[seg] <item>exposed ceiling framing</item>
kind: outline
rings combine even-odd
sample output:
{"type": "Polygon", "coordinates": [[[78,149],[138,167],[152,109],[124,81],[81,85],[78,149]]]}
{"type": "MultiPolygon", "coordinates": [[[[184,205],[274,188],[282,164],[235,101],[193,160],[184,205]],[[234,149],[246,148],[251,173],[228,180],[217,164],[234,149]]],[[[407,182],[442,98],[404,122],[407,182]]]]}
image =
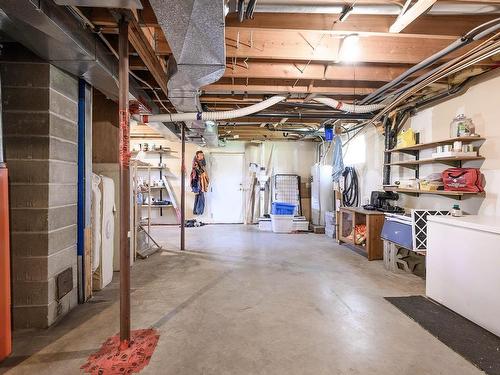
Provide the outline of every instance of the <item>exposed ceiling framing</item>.
{"type": "MultiPolygon", "coordinates": [[[[459,14],[460,6],[500,6],[500,1],[435,1],[429,0],[399,1],[300,1],[262,0],[260,3],[280,5],[287,4],[331,6],[349,4],[368,6],[397,6],[401,14],[361,14],[353,12],[341,23],[337,13],[270,13],[256,12],[253,18],[239,22],[237,13],[229,13],[226,19],[226,72],[219,81],[202,88],[201,102],[206,110],[228,110],[255,103],[273,94],[289,94],[288,103],[274,106],[272,112],[311,111],[315,109],[291,106],[296,101],[298,106],[307,96],[322,95],[350,102],[359,100],[398,76],[409,68],[449,45],[458,38],[479,25],[499,17],[498,13],[459,14]],[[357,33],[361,53],[355,64],[343,62],[340,52],[345,37],[357,33]],[[447,14],[431,11],[437,3],[454,5],[455,13],[447,14]]],[[[171,53],[168,43],[147,0],[141,1],[144,9],[138,10],[130,28],[131,55],[130,60],[131,71],[143,82],[142,86],[163,110],[175,111],[167,99],[167,61],[171,53]]],[[[280,119],[257,119],[248,126],[242,118],[231,123],[231,132],[226,131],[229,125],[223,122],[219,124],[219,136],[241,140],[289,138],[282,132],[268,129],[267,125],[280,119]]],[[[100,29],[112,46],[116,44],[117,22],[108,8],[79,8],[89,20],[100,29]]],[[[479,62],[481,72],[497,67],[499,62],[492,57],[479,62]]],[[[439,63],[448,61],[475,47],[480,42],[474,42],[459,51],[444,57],[439,63]]],[[[305,124],[319,126],[321,121],[317,119],[301,119],[299,126],[305,124]]],[[[448,80],[442,80],[434,88],[447,86],[448,80]]],[[[426,73],[432,66],[418,73],[426,73]]]]}

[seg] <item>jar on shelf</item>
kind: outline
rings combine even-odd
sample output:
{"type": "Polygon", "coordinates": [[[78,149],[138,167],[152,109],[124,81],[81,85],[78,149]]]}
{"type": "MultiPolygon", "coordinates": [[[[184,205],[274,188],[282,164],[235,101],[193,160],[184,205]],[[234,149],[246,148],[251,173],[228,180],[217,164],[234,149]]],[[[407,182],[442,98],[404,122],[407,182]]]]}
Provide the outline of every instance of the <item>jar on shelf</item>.
{"type": "Polygon", "coordinates": [[[473,123],[472,119],[468,118],[463,114],[460,114],[454,118],[450,125],[450,137],[453,138],[458,137],[469,136],[475,134],[475,126],[473,123]]]}

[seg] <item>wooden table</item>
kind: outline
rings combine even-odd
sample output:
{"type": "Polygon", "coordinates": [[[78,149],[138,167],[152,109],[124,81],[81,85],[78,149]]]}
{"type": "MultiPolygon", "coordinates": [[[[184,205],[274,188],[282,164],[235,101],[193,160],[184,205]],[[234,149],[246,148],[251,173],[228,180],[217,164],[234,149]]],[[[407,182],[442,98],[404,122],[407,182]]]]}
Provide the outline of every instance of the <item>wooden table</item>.
{"type": "Polygon", "coordinates": [[[372,260],[383,259],[383,243],[380,235],[384,221],[384,212],[366,210],[362,208],[352,207],[341,207],[339,212],[340,216],[339,224],[338,239],[340,243],[346,243],[360,250],[367,255],[368,260],[372,260]],[[360,225],[362,224],[366,225],[366,240],[364,245],[359,245],[355,243],[354,229],[356,225],[360,225]]]}

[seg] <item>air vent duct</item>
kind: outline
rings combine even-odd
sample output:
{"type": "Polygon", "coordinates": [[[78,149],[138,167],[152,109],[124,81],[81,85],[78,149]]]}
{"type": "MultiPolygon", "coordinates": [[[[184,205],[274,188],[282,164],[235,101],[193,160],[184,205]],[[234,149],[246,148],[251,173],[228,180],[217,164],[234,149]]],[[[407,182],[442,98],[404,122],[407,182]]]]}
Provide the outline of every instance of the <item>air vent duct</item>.
{"type": "MultiPolygon", "coordinates": [[[[221,78],[225,70],[225,46],[224,27],[225,23],[224,4],[222,0],[150,0],[151,5],[168,42],[173,54],[169,61],[169,68],[170,78],[168,84],[169,92],[168,96],[170,101],[179,112],[201,112],[202,108],[199,100],[200,88],[217,81],[221,78]]],[[[204,133],[205,125],[203,121],[193,121],[186,124],[189,129],[200,134],[204,133]]]]}

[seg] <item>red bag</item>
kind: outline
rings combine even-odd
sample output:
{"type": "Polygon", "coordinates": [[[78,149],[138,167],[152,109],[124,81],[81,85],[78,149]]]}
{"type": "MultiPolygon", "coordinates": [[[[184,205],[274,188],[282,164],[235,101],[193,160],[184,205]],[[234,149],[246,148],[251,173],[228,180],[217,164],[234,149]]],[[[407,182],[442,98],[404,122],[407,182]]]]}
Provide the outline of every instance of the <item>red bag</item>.
{"type": "Polygon", "coordinates": [[[484,191],[484,182],[483,177],[479,169],[473,168],[450,168],[443,171],[442,176],[443,181],[444,185],[444,190],[451,191],[478,192],[484,191]]]}

